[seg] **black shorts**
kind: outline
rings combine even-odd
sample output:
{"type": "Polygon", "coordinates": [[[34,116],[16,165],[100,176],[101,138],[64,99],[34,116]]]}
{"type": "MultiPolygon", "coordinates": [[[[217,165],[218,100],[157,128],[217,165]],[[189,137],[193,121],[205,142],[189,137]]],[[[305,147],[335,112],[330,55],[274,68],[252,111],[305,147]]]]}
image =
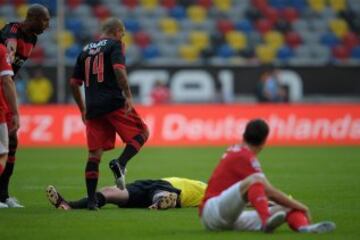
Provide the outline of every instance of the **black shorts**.
{"type": "Polygon", "coordinates": [[[119,207],[126,208],[146,208],[152,205],[152,201],[154,194],[160,191],[165,191],[177,193],[179,195],[181,191],[178,189],[173,187],[169,182],[162,180],[138,180],[134,182],[126,185],[126,187],[129,193],[129,198],[128,203],[119,207]]]}

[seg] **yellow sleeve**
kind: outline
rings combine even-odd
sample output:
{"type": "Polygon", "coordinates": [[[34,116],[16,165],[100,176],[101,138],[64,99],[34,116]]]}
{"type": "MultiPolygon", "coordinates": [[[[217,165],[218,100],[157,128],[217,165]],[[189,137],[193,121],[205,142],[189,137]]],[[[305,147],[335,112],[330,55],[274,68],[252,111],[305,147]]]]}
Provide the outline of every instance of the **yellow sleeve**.
{"type": "Polygon", "coordinates": [[[182,207],[195,207],[199,205],[204,195],[205,190],[207,186],[207,184],[203,182],[195,180],[184,178],[172,177],[168,177],[170,178],[164,178],[162,179],[168,182],[174,187],[180,190],[181,190],[180,197],[181,208],[182,207]]]}

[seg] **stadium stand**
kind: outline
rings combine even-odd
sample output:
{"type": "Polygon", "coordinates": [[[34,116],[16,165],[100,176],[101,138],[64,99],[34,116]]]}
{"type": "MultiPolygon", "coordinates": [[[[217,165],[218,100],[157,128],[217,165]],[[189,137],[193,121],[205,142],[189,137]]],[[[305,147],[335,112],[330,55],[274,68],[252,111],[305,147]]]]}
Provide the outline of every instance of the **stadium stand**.
{"type": "MultiPolygon", "coordinates": [[[[36,55],[36,62],[46,62],[56,58],[56,46],[60,45],[65,51],[67,62],[72,65],[77,54],[88,40],[97,36],[99,25],[101,21],[109,16],[117,16],[123,19],[128,33],[125,40],[127,47],[128,64],[151,63],[176,63],[183,64],[196,62],[203,63],[213,59],[218,59],[225,64],[231,62],[235,59],[240,59],[242,63],[254,62],[254,57],[258,63],[270,63],[299,64],[311,58],[316,59],[307,63],[323,64],[355,62],[359,64],[360,34],[360,1],[356,0],[177,0],[66,0],[65,23],[65,31],[59,34],[52,30],[40,37],[41,44],[36,55]]],[[[28,5],[35,2],[40,2],[48,7],[54,19],[51,27],[56,26],[56,1],[46,0],[39,1],[29,0],[0,0],[0,28],[8,21],[20,20],[24,18],[28,5]]]]}

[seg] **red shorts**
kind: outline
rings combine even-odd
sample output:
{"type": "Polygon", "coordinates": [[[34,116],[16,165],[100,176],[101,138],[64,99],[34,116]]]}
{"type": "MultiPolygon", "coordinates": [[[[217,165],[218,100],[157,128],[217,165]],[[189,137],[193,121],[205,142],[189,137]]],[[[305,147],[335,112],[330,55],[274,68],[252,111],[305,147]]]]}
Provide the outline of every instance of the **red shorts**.
{"type": "Polygon", "coordinates": [[[121,108],[114,111],[103,116],[92,119],[86,121],[86,131],[88,148],[92,151],[100,149],[105,150],[109,150],[114,148],[115,144],[116,137],[116,133],[118,134],[124,143],[129,144],[138,145],[138,143],[134,143],[134,137],[140,134],[145,136],[149,133],[146,125],[139,116],[137,112],[133,108],[132,112],[125,116],[125,110],[121,108]]]}

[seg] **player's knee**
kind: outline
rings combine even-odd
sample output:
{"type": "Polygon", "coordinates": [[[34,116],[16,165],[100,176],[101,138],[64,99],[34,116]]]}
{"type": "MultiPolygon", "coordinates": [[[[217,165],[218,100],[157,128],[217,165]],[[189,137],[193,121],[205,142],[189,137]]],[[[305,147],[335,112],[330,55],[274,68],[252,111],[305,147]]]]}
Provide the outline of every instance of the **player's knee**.
{"type": "Polygon", "coordinates": [[[265,184],[265,178],[263,174],[261,173],[256,173],[254,174],[253,174],[249,176],[250,180],[250,185],[257,183],[260,183],[265,184]]]}

